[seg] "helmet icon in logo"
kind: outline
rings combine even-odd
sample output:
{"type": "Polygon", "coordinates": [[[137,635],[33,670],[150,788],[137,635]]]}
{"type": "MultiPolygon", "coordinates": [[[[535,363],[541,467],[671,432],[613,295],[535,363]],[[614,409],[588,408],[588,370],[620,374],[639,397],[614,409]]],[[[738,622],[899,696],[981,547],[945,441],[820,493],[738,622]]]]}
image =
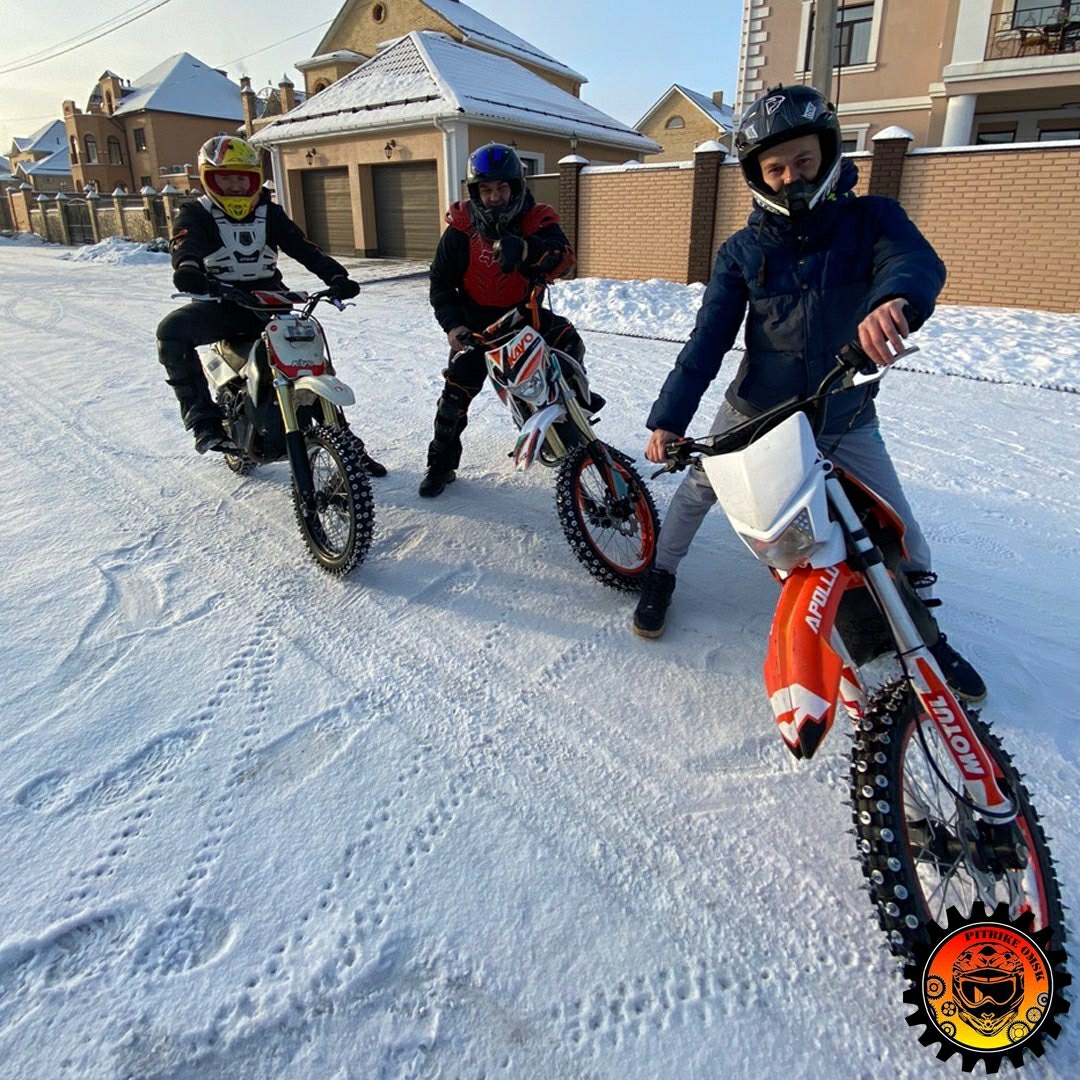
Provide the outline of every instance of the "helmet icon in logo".
{"type": "Polygon", "coordinates": [[[952,969],[952,993],[959,1010],[959,1018],[983,1036],[990,1037],[1000,1031],[1016,1017],[1018,1008],[1024,997],[1024,964],[1012,949],[1002,945],[988,943],[967,948],[957,956],[952,969]]]}

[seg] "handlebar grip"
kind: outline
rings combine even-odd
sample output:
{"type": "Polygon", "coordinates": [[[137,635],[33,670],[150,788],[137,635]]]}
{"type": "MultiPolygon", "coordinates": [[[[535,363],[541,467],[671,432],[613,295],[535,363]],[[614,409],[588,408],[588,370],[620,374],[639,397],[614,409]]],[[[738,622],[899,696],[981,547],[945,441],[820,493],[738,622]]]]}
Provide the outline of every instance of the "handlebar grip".
{"type": "Polygon", "coordinates": [[[865,375],[872,375],[878,373],[878,366],[862,349],[856,342],[850,342],[841,349],[837,358],[848,370],[865,375]]]}

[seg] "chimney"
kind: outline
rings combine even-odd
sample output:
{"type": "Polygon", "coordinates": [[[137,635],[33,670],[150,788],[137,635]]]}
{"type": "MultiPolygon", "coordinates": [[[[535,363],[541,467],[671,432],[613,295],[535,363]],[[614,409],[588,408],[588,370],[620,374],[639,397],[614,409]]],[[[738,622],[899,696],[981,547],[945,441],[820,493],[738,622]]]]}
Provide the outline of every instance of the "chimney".
{"type": "Polygon", "coordinates": [[[251,87],[250,77],[244,76],[240,80],[241,92],[242,110],[245,134],[250,137],[254,132],[254,124],[256,117],[256,96],[251,87]]]}
{"type": "Polygon", "coordinates": [[[295,108],[297,103],[293,84],[284,73],[282,79],[279,85],[281,112],[286,113],[295,108]]]}
{"type": "Polygon", "coordinates": [[[718,107],[723,106],[723,91],[714,91],[712,94],[712,103],[718,107]]]}

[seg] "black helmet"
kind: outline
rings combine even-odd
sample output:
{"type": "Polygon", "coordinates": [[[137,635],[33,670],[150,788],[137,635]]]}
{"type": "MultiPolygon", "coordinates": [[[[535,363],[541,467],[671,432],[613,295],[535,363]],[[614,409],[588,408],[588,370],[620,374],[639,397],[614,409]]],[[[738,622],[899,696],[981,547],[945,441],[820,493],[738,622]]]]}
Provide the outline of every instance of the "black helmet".
{"type": "Polygon", "coordinates": [[[776,86],[752,103],[744,112],[735,139],[735,151],[755,201],[768,211],[786,216],[793,216],[810,209],[832,192],[841,166],[841,133],[835,107],[816,89],[806,86],[776,86]],[[759,159],[763,152],[781,143],[810,134],[818,135],[821,147],[822,165],[816,177],[808,183],[800,182],[787,186],[780,192],[775,192],[764,182],[759,159]]]}
{"type": "Polygon", "coordinates": [[[526,198],[525,168],[516,151],[510,146],[492,142],[478,148],[469,157],[466,183],[474,217],[479,225],[492,235],[498,233],[501,226],[507,225],[522,212],[526,198]],[[486,181],[506,181],[510,186],[510,199],[506,206],[488,209],[484,207],[479,194],[479,184],[486,181]]]}

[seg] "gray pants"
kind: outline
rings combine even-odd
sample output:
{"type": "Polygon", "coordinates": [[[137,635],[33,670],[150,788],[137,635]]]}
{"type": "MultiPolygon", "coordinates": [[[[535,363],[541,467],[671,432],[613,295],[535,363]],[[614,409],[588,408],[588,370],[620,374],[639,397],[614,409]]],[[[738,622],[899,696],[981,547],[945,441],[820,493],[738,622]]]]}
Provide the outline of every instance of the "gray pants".
{"type": "MultiPolygon", "coordinates": [[[[820,437],[817,445],[840,467],[848,471],[889,503],[906,525],[905,540],[909,558],[900,565],[903,571],[928,571],[932,568],[929,546],[905,496],[875,418],[871,422],[848,431],[835,449],[830,449],[835,437],[820,437]]],[[[696,467],[689,470],[673,497],[663,522],[658,541],[655,564],[659,568],[675,574],[707,512],[717,502],[716,497],[702,469],[696,467]]],[[[747,419],[725,401],[721,406],[709,434],[720,433],[747,419]]]]}

